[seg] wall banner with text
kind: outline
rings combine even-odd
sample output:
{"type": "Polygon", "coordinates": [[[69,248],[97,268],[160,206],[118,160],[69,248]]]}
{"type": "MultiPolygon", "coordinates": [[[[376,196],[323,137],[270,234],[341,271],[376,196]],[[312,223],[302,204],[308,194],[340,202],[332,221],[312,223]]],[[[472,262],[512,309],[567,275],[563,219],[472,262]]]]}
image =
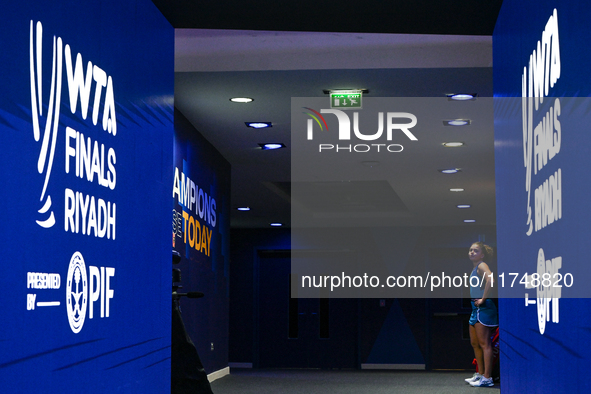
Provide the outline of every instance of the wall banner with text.
{"type": "Polygon", "coordinates": [[[150,0],[105,0],[88,2],[35,2],[5,4],[2,20],[0,63],[2,82],[0,86],[0,182],[1,260],[0,295],[3,323],[0,332],[0,382],[3,392],[101,393],[112,392],[162,393],[170,389],[171,259],[168,207],[172,160],[174,71],[174,31],[150,0]]]}

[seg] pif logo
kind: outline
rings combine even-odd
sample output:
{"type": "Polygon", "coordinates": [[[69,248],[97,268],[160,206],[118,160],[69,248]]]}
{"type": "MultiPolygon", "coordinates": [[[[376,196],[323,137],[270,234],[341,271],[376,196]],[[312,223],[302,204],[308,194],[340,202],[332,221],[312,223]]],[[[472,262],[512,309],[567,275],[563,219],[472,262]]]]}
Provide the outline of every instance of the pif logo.
{"type": "MultiPolygon", "coordinates": [[[[386,140],[391,142],[395,130],[401,131],[412,141],[418,141],[416,137],[409,129],[413,128],[417,123],[417,119],[415,115],[405,112],[387,112],[384,116],[384,112],[378,112],[378,130],[372,134],[365,134],[360,131],[359,122],[359,112],[353,112],[353,123],[350,119],[348,114],[343,111],[334,109],[321,109],[320,112],[308,107],[303,108],[310,112],[303,112],[312,117],[307,122],[307,140],[314,140],[314,120],[323,132],[325,127],[328,132],[328,126],[326,120],[321,114],[332,114],[336,116],[338,123],[338,141],[350,141],[352,137],[351,129],[353,129],[353,133],[356,138],[363,141],[375,141],[381,138],[386,129],[386,140]],[[407,122],[400,123],[400,120],[411,120],[407,122]]],[[[372,143],[372,144],[341,145],[329,144],[319,144],[319,152],[328,151],[368,152],[374,150],[378,152],[382,150],[390,152],[402,152],[403,146],[399,144],[372,143]]]]}
{"type": "Polygon", "coordinates": [[[86,317],[86,311],[89,310],[88,317],[94,319],[94,303],[100,299],[100,318],[109,317],[110,313],[110,301],[114,295],[114,291],[111,287],[111,279],[115,274],[115,268],[111,267],[104,267],[88,266],[88,276],[83,256],[80,252],[75,252],[70,261],[68,272],[66,279],[66,302],[67,314],[70,327],[74,333],[78,333],[82,330],[86,317]]]}
{"type": "Polygon", "coordinates": [[[81,252],[75,252],[70,261],[67,277],[66,294],[66,303],[68,319],[71,328],[74,333],[80,332],[83,326],[86,315],[87,303],[87,292],[88,288],[87,283],[86,266],[81,252]]]}

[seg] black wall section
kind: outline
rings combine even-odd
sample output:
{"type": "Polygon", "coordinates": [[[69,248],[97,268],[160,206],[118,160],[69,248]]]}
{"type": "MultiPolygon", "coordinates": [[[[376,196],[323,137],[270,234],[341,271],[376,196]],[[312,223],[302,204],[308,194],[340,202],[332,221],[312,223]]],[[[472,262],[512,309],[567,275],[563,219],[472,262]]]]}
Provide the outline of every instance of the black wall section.
{"type": "Polygon", "coordinates": [[[291,246],[289,229],[261,229],[257,230],[232,230],[230,285],[231,290],[230,297],[230,342],[229,361],[237,362],[253,363],[255,353],[255,314],[258,314],[258,306],[254,305],[255,295],[255,260],[257,256],[257,250],[289,250],[291,246]]]}
{"type": "Polygon", "coordinates": [[[208,141],[204,139],[180,112],[175,109],[174,118],[175,134],[174,149],[174,169],[178,170],[180,194],[184,194],[183,182],[192,181],[199,200],[199,191],[203,191],[203,198],[215,200],[215,204],[208,208],[215,211],[215,219],[204,214],[201,218],[195,203],[188,202],[173,193],[171,220],[173,231],[174,249],[182,254],[182,262],[174,268],[181,268],[183,291],[199,291],[204,293],[206,297],[199,299],[181,299],[183,319],[188,332],[194,342],[207,374],[228,367],[228,333],[229,267],[230,165],[208,141]],[[193,220],[194,224],[189,226],[189,220],[193,220]]]}

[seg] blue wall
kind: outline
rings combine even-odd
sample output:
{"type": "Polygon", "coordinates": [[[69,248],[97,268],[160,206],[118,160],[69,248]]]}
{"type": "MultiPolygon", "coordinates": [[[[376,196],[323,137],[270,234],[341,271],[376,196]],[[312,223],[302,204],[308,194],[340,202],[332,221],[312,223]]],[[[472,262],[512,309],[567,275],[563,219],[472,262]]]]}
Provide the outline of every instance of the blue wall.
{"type": "Polygon", "coordinates": [[[574,281],[571,287],[564,280],[557,286],[528,286],[517,282],[511,287],[508,282],[500,294],[501,368],[503,390],[510,393],[534,392],[547,393],[590,392],[591,386],[584,376],[591,337],[591,325],[586,311],[591,307],[588,290],[588,226],[591,216],[587,201],[591,186],[586,173],[591,163],[588,152],[589,96],[591,85],[588,18],[591,12],[591,6],[586,2],[552,1],[507,1],[503,3],[493,37],[495,112],[495,147],[499,273],[514,273],[527,280],[526,274],[560,274],[574,281]],[[536,105],[534,99],[522,100],[522,96],[531,97],[536,85],[541,86],[543,101],[536,105]],[[548,45],[545,53],[543,44],[548,37],[548,45]],[[534,66],[541,59],[543,67],[534,66]],[[529,71],[537,70],[533,79],[529,71]],[[522,80],[526,89],[522,93],[522,80]]]}
{"type": "Polygon", "coordinates": [[[0,99],[1,237],[2,241],[0,295],[3,323],[0,332],[0,383],[3,392],[99,393],[110,392],[168,392],[170,385],[170,227],[169,206],[172,178],[174,30],[150,1],[144,0],[57,2],[35,1],[3,4],[0,59],[2,80],[0,99]]]}

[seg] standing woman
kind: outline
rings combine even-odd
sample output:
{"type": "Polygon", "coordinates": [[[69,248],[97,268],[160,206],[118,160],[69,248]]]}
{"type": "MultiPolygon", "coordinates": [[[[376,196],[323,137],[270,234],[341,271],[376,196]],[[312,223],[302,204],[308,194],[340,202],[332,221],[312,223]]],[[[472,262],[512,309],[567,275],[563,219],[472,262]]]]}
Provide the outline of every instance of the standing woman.
{"type": "Polygon", "coordinates": [[[472,310],[469,322],[469,329],[471,344],[474,350],[479,373],[475,373],[473,377],[465,380],[471,385],[477,387],[488,387],[494,385],[491,375],[493,366],[493,351],[491,341],[491,328],[498,327],[498,317],[496,307],[492,300],[488,298],[491,292],[492,281],[491,280],[492,275],[489,267],[486,262],[490,262],[493,255],[493,250],[490,246],[486,245],[481,242],[476,242],[469,248],[469,257],[473,264],[473,268],[470,278],[470,291],[472,310]],[[471,278],[475,275],[478,280],[471,278]]]}

